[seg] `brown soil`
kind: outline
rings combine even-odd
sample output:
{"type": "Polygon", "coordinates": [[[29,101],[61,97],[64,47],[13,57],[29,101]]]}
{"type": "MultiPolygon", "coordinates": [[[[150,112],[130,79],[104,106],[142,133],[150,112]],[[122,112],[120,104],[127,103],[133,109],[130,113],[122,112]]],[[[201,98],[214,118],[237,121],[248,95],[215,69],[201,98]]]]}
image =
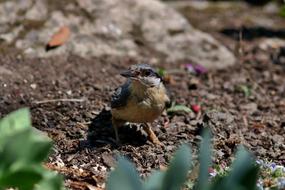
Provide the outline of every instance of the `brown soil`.
{"type": "MultiPolygon", "coordinates": [[[[183,63],[160,63],[154,67],[162,67],[169,71],[180,69],[180,72],[171,73],[172,82],[166,86],[175,102],[189,106],[196,104],[201,105],[202,109],[200,114],[185,114],[163,115],[153,125],[154,130],[164,146],[160,147],[155,146],[148,141],[145,134],[141,131],[139,125],[129,125],[118,130],[123,144],[118,147],[114,142],[114,135],[110,120],[110,97],[114,89],[124,82],[119,73],[130,65],[138,62],[134,59],[111,57],[88,59],[80,58],[72,55],[45,59],[25,58],[9,48],[0,54],[0,117],[20,107],[30,107],[32,114],[33,126],[47,134],[54,142],[54,150],[46,165],[47,167],[64,174],[66,178],[66,186],[76,189],[88,189],[88,185],[101,186],[104,182],[106,174],[115,163],[115,159],[118,154],[125,155],[133,161],[143,176],[153,169],[157,169],[166,165],[179,144],[185,142],[189,144],[196,153],[201,131],[204,125],[210,125],[214,134],[215,162],[225,161],[230,162],[237,146],[242,143],[251,150],[259,158],[271,160],[280,164],[285,164],[285,149],[284,145],[285,127],[285,64],[272,59],[273,55],[277,55],[279,50],[269,51],[264,51],[258,48],[258,41],[243,41],[243,52],[239,62],[236,66],[220,71],[210,71],[204,75],[192,75],[183,70],[183,63]]],[[[235,47],[239,42],[219,34],[230,47],[235,47]]]]}

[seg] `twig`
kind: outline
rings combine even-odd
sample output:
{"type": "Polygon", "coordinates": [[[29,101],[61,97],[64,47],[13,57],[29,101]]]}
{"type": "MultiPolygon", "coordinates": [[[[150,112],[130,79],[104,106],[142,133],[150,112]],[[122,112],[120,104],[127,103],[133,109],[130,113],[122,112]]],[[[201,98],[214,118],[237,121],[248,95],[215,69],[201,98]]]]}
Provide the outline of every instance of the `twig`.
{"type": "Polygon", "coordinates": [[[242,120],[243,118],[243,122],[246,128],[247,126],[248,128],[248,120],[246,115],[243,115],[242,120]]]}
{"type": "Polygon", "coordinates": [[[54,103],[52,102],[82,102],[86,101],[86,98],[81,98],[83,99],[53,99],[38,101],[33,102],[36,104],[54,103]]]}

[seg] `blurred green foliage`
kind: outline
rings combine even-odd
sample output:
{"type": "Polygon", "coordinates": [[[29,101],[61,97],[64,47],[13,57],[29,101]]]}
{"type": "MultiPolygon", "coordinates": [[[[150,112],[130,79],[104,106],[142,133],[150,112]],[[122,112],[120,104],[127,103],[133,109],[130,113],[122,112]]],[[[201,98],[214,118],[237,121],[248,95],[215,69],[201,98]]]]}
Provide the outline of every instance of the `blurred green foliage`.
{"type": "MultiPolygon", "coordinates": [[[[120,157],[116,168],[111,172],[107,182],[107,190],[178,190],[186,187],[186,183],[189,187],[192,182],[187,179],[191,166],[191,152],[188,146],[182,145],[176,152],[167,170],[165,171],[154,171],[145,181],[142,181],[134,167],[126,158],[120,157]]],[[[209,180],[209,174],[208,170],[211,165],[211,147],[210,142],[211,140],[209,131],[205,130],[203,137],[203,141],[200,145],[199,162],[200,164],[198,178],[192,189],[199,190],[252,190],[257,189],[256,185],[259,169],[249,153],[245,149],[240,147],[237,152],[235,161],[232,165],[230,170],[227,175],[218,177],[213,180],[209,180]]]]}
{"type": "Polygon", "coordinates": [[[167,113],[173,113],[184,112],[188,113],[193,111],[188,107],[184,105],[177,104],[174,102],[172,102],[171,106],[167,109],[167,113]]]}
{"type": "Polygon", "coordinates": [[[235,88],[236,91],[239,92],[243,93],[245,97],[248,97],[252,95],[252,91],[250,87],[248,85],[244,85],[240,84],[242,85],[237,85],[235,88]]]}
{"type": "Polygon", "coordinates": [[[283,5],[280,10],[280,15],[283,17],[285,17],[285,5],[283,5]]]}
{"type": "Polygon", "coordinates": [[[60,190],[63,186],[61,177],[60,177],[54,172],[49,171],[43,168],[42,163],[47,157],[52,145],[48,137],[36,133],[31,126],[30,114],[28,109],[21,109],[12,113],[0,120],[0,190],[10,188],[15,188],[21,190],[60,190]]]}

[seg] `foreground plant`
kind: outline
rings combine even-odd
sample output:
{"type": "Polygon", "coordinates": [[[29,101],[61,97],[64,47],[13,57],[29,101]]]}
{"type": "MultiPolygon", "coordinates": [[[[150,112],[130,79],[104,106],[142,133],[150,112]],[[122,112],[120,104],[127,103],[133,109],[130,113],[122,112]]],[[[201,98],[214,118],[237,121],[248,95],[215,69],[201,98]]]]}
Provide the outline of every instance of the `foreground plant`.
{"type": "MultiPolygon", "coordinates": [[[[144,181],[140,179],[139,175],[132,164],[127,159],[120,157],[116,168],[111,173],[107,181],[107,189],[110,190],[179,190],[184,187],[186,188],[187,176],[191,167],[191,152],[187,145],[182,145],[175,154],[167,170],[165,171],[155,171],[144,181]]],[[[213,180],[209,180],[209,172],[208,170],[211,166],[211,159],[210,136],[210,132],[205,132],[203,136],[203,140],[200,146],[199,163],[199,173],[197,181],[191,189],[200,190],[252,190],[257,189],[256,184],[259,170],[251,156],[244,148],[240,147],[237,152],[235,161],[232,165],[230,170],[227,175],[218,177],[213,180]]]]}
{"type": "Polygon", "coordinates": [[[43,168],[42,163],[47,157],[52,145],[50,140],[46,137],[35,132],[31,126],[30,114],[28,109],[22,109],[12,113],[0,120],[0,190],[10,188],[21,190],[58,190],[62,189],[62,178],[55,173],[47,170],[43,168]]]}

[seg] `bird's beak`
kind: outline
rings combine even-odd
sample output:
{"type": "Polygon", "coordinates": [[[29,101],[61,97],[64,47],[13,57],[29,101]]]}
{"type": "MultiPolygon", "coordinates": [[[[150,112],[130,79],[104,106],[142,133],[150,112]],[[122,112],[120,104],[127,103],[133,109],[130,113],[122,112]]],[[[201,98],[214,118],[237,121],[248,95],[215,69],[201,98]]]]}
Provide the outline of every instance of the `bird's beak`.
{"type": "Polygon", "coordinates": [[[125,70],[127,71],[122,72],[120,75],[127,78],[133,78],[137,77],[137,73],[133,72],[135,71],[129,70],[125,70]]]}

